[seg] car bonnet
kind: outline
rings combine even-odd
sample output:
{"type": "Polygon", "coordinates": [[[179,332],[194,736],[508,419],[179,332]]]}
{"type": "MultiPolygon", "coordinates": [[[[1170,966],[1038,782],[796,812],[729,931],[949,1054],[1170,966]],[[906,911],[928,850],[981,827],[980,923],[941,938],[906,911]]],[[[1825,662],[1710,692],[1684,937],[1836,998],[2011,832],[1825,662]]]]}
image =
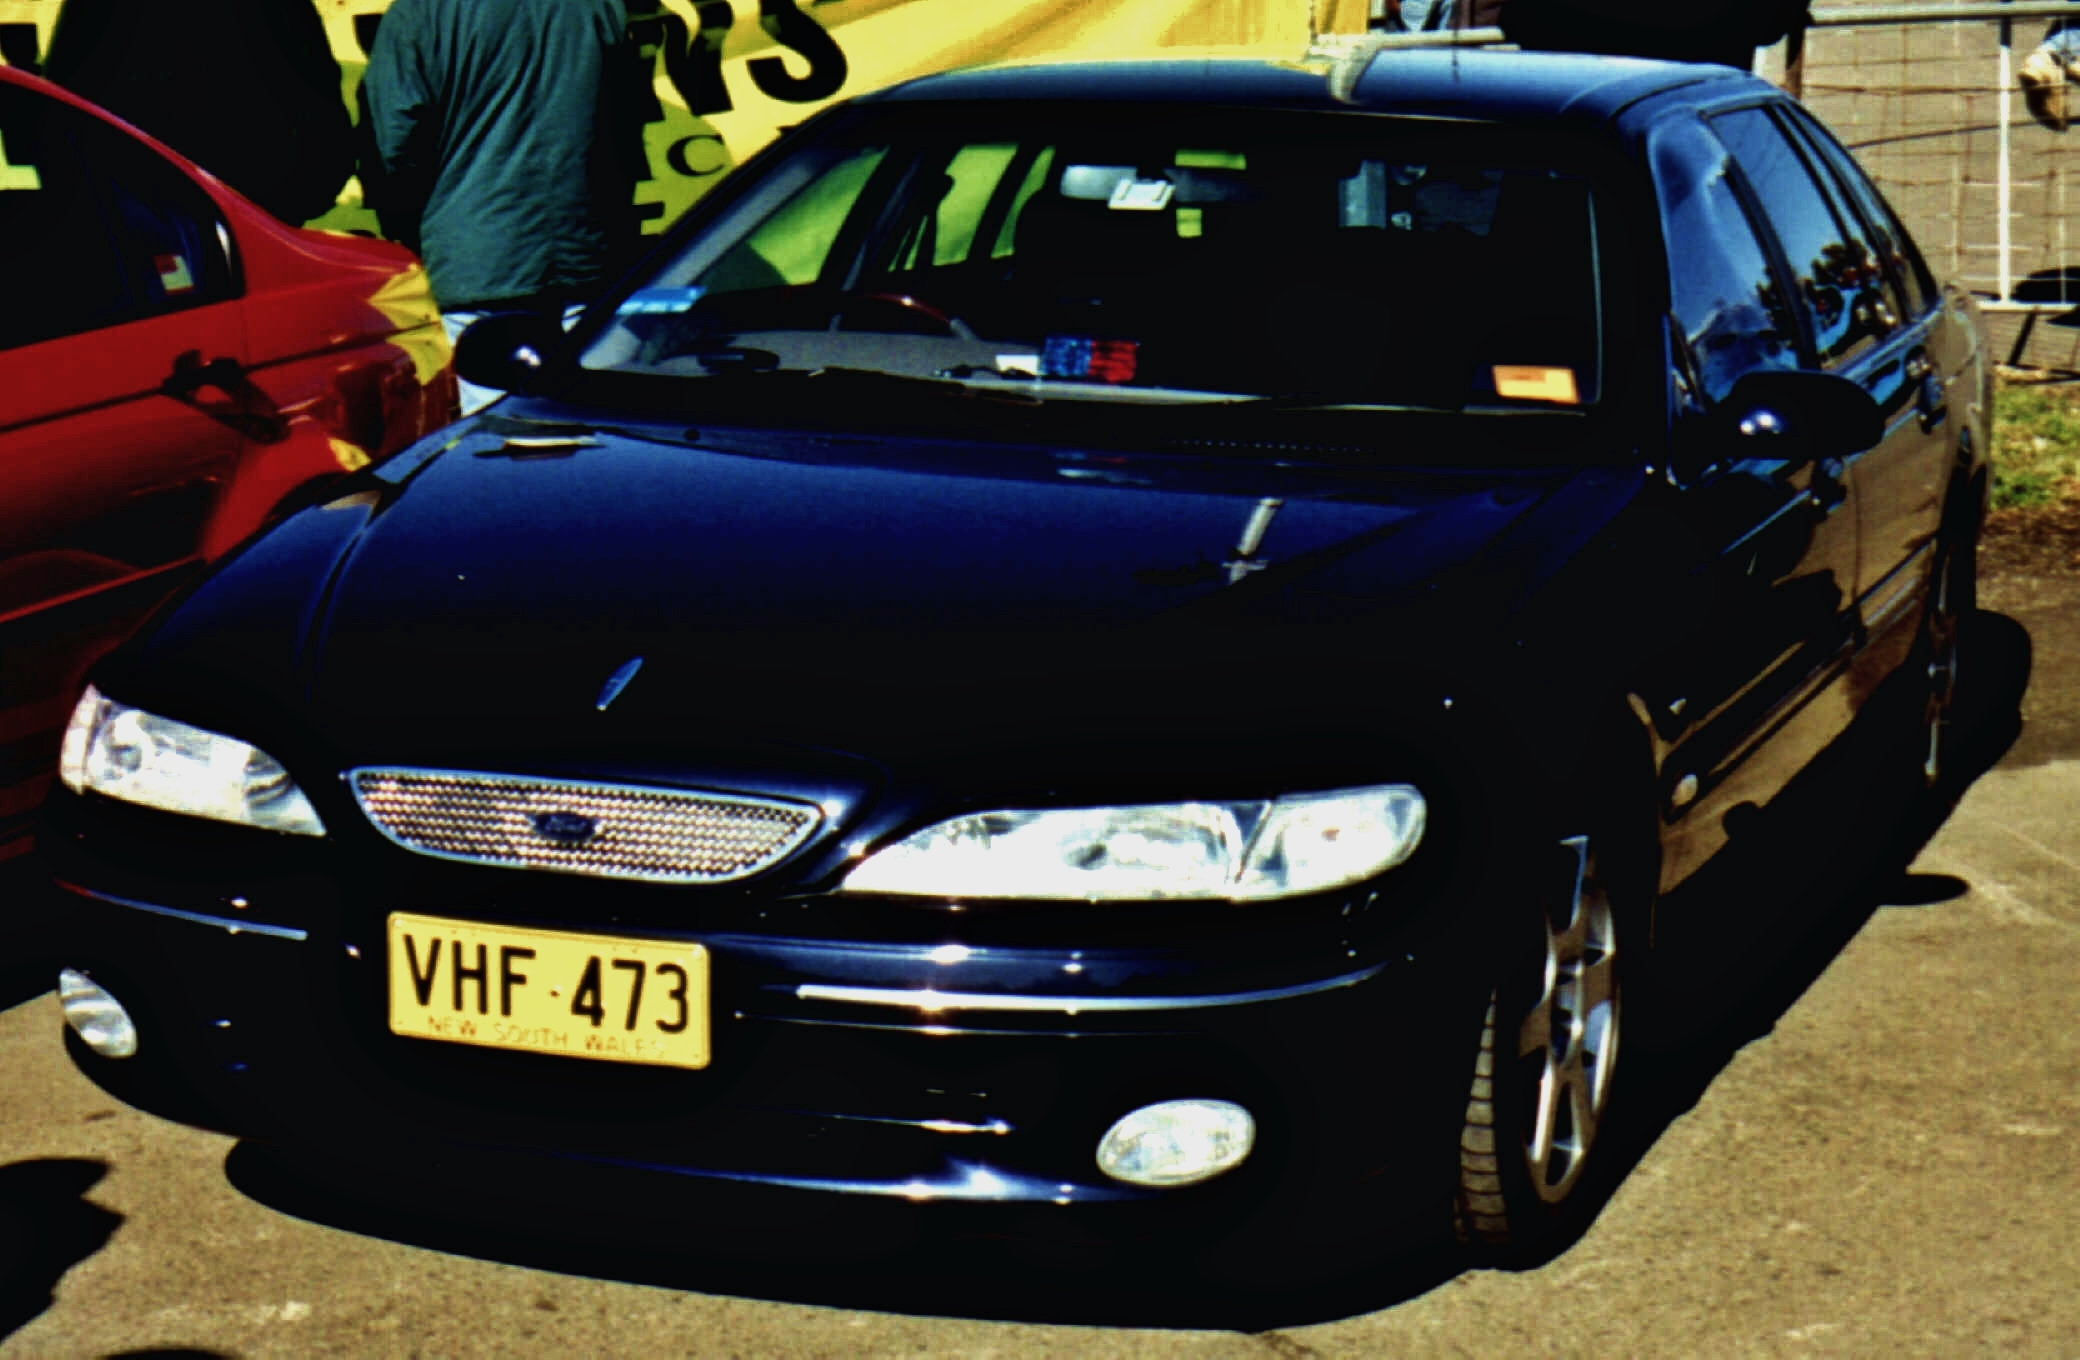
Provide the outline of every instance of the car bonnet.
{"type": "MultiPolygon", "coordinates": [[[[716,433],[689,444],[606,432],[516,435],[491,422],[465,428],[438,457],[407,457],[359,492],[305,515],[357,520],[323,583],[220,577],[157,633],[154,651],[210,654],[216,641],[250,648],[270,627],[296,662],[227,667],[254,684],[270,672],[302,693],[276,697],[304,711],[351,760],[438,760],[494,768],[534,750],[671,753],[768,744],[847,751],[894,767],[1014,733],[1019,742],[1111,743],[1125,737],[1194,741],[1214,716],[1356,674],[1389,640],[1404,672],[1464,649],[1456,637],[1490,626],[1452,580],[1483,581],[1486,550],[1573,475],[1555,468],[1481,473],[1278,466],[1269,462],[716,433]],[[243,592],[274,621],[229,603],[243,592]]],[[[263,572],[271,543],[250,554],[263,572]]]]}

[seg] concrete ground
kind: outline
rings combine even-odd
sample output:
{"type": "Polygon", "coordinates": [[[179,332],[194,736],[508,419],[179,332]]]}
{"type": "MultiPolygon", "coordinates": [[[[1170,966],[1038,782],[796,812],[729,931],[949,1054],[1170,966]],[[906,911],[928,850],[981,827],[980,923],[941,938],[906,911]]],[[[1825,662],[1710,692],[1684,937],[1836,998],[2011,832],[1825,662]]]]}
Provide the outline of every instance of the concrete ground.
{"type": "Polygon", "coordinates": [[[1944,809],[1890,799],[1854,758],[1789,813],[1815,829],[1809,841],[1784,836],[1754,887],[1731,889],[1718,960],[1697,995],[1760,987],[1684,1053],[1631,1066],[1628,1112],[1611,1147],[1615,1186],[1586,1236],[1540,1267],[1455,1274],[1450,1260],[1375,1275],[1343,1293],[1238,1309],[1227,1293],[1176,1285],[1155,1293],[1120,1287],[1118,1269],[1087,1269],[1016,1246],[954,1253],[897,1240],[882,1257],[838,1269],[814,1260],[674,1266],[538,1248],[384,1217],[280,1180],[245,1146],[132,1111],[79,1077],[62,1053],[54,998],[21,996],[0,1022],[0,1354],[11,1356],[366,1354],[1032,1355],[1915,1355],[2080,1353],[2080,824],[2080,577],[2009,574],[1987,581],[1976,649],[1983,772],[1933,830],[1944,809]]]}

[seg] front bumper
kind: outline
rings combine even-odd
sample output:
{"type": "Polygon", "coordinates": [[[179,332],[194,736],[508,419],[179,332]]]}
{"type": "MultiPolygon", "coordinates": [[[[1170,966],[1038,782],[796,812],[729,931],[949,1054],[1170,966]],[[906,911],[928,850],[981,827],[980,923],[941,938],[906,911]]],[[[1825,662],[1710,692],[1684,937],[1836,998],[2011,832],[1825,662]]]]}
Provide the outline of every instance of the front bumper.
{"type": "MultiPolygon", "coordinates": [[[[191,852],[184,873],[144,875],[93,828],[100,815],[164,823],[158,814],[61,807],[69,833],[50,846],[63,962],[87,971],[130,1007],[142,1033],[138,1062],[160,1063],[221,1128],[338,1163],[388,1157],[511,1185],[515,1162],[548,1179],[621,1187],[606,1197],[639,1206],[685,1182],[721,1182],[897,1200],[1045,1206],[1113,1205],[1102,1213],[1193,1224],[1237,1222],[1281,1205],[1346,1203],[1351,1186],[1370,1188],[1369,1208],[1416,1236],[1442,1224],[1457,1132],[1486,993],[1462,919],[1442,909],[1416,913],[1366,940],[1330,936],[1149,940],[1101,950],[1030,939],[947,950],[943,938],[830,939],[811,909],[798,933],[749,929],[779,903],[690,934],[711,951],[713,1062],[703,1071],[631,1066],[412,1039],[388,1031],[383,916],[456,898],[425,879],[404,887],[266,867],[226,877],[197,842],[252,833],[179,823],[191,852]],[[1109,1125],[1138,1106],[1187,1096],[1235,1100],[1257,1118],[1258,1144],[1241,1168],[1202,1184],[1161,1191],[1114,1182],[1097,1168],[1094,1151],[1109,1125]]],[[[528,889],[588,902],[584,930],[655,934],[655,924],[619,923],[585,880],[494,874],[494,894],[528,889]]],[[[454,913],[500,920],[489,901],[467,901],[454,913]]]]}

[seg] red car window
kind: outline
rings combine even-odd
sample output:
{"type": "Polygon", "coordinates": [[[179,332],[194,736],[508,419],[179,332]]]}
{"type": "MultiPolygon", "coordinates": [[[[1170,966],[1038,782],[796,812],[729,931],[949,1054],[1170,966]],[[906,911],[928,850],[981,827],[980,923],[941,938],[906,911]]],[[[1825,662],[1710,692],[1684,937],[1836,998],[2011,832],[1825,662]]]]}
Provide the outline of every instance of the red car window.
{"type": "Polygon", "coordinates": [[[235,297],[237,285],[228,248],[229,238],[211,201],[189,178],[123,131],[47,97],[16,88],[0,86],[0,138],[8,168],[0,177],[0,245],[9,263],[10,305],[0,317],[0,347],[16,346],[235,297]]]}
{"type": "Polygon", "coordinates": [[[131,299],[100,204],[99,180],[78,150],[72,134],[87,118],[52,99],[0,84],[0,143],[7,166],[0,179],[0,245],[10,283],[7,307],[0,308],[0,348],[13,347],[113,324],[130,311],[131,299]]]}
{"type": "Polygon", "coordinates": [[[161,314],[237,296],[228,232],[214,204],[190,179],[143,144],[99,120],[81,119],[75,138],[101,178],[112,234],[131,288],[135,315],[161,314]]]}

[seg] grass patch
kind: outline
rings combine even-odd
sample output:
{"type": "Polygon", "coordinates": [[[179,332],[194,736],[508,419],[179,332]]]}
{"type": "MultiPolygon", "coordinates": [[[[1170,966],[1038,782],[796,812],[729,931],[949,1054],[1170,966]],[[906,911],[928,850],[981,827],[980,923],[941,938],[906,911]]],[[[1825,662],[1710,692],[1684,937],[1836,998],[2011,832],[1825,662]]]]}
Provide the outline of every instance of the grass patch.
{"type": "Polygon", "coordinates": [[[2003,379],[1995,396],[1993,465],[1990,508],[1997,509],[2038,507],[2080,497],[2080,383],[2027,383],[2003,379]]]}

